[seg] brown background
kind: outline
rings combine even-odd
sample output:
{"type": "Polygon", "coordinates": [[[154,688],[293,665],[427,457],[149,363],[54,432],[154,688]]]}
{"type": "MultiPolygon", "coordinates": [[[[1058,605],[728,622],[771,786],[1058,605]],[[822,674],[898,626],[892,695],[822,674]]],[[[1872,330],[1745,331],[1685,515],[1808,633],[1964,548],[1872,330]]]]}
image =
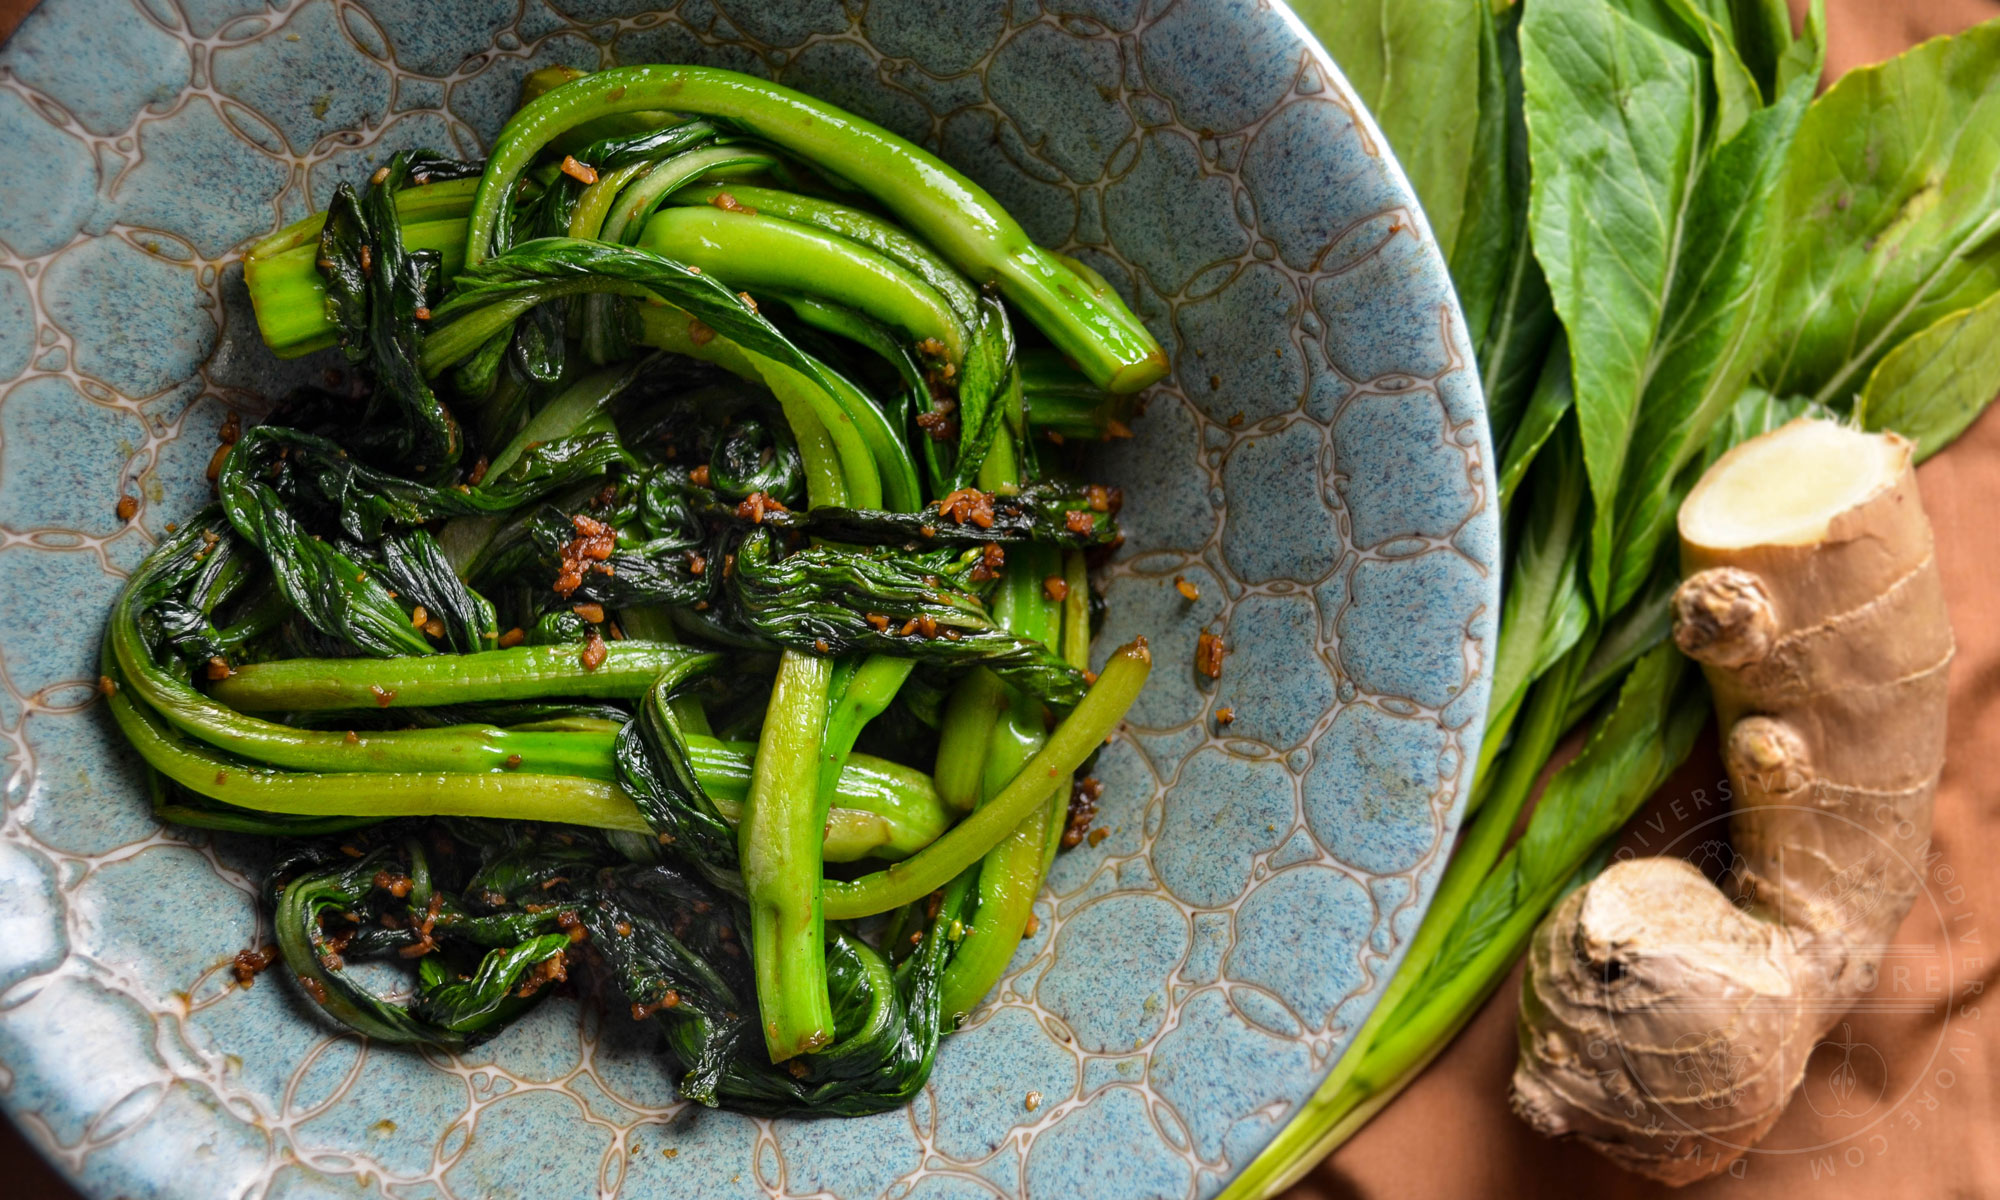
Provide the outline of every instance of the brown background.
{"type": "MultiPolygon", "coordinates": [[[[1933,524],[1959,651],[1951,673],[1948,763],[1939,793],[1933,847],[1964,891],[1937,886],[1945,923],[1920,905],[1897,939],[1915,979],[1946,971],[1957,987],[1930,1011],[1858,1013],[1852,1018],[1852,1040],[1880,1051],[1891,1116],[1868,1133],[1839,1140],[1852,1124],[1821,1120],[1806,1103],[1794,1102],[1767,1141],[1768,1146],[1831,1145],[1816,1154],[1752,1154],[1741,1179],[1723,1178],[1672,1194],[1687,1197],[1919,1200],[2000,1195],[2000,1014],[1979,1019],[1977,991],[2000,979],[2000,959],[1982,949],[1981,936],[2000,940],[2000,874],[1992,870],[1994,844],[2000,841],[2000,783],[1993,780],[1988,756],[2000,741],[2000,549],[1991,537],[2000,505],[2000,405],[1920,471],[1921,488],[1933,524]],[[1911,1099],[1894,1102],[1913,1080],[1911,1099]]],[[[1543,1142],[1509,1114],[1505,1097],[1513,1065],[1517,972],[1444,1055],[1399,1099],[1291,1193],[1287,1200],[1374,1200],[1391,1197],[1652,1197],[1668,1190],[1624,1174],[1582,1147],[1543,1142]]],[[[2000,14],[2000,0],[1829,0],[1829,76],[1891,55],[1926,37],[1959,30],[2000,14]]],[[[1669,838],[1704,819],[1695,797],[1714,794],[1722,773],[1711,742],[1665,787],[1642,819],[1669,838]]],[[[74,1200],[74,1194],[4,1121],[0,1124],[0,1192],[30,1200],[74,1200]]],[[[0,0],[0,40],[34,7],[34,0],[0,0]]],[[[1647,823],[1627,842],[1640,850],[1647,823]]]]}

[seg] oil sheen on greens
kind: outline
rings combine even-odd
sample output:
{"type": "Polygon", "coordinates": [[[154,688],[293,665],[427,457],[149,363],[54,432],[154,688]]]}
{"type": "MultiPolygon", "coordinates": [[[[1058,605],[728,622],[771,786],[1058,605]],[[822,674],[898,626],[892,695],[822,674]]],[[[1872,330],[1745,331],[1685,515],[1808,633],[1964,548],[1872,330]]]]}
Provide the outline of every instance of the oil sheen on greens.
{"type": "Polygon", "coordinates": [[[1674,515],[1699,471],[1730,447],[1805,412],[1905,434],[1927,456],[1954,439],[2000,389],[2000,21],[1924,44],[1889,62],[1852,72],[1820,94],[1824,16],[1817,0],[1796,28],[1783,0],[1304,0],[1296,7],[1371,107],[1418,192],[1451,270],[1486,395],[1504,524],[1504,595],[1492,693],[1463,834],[1400,970],[1321,1088],[1223,1194],[1227,1200],[1275,1195],[1379,1111],[1438,1054],[1506,976],[1544,912],[1601,864],[1612,837],[1687,753],[1710,707],[1700,680],[1665,642],[1675,566],[1674,515]],[[1553,775],[1520,839],[1508,841],[1559,740],[1587,723],[1581,753],[1553,775]]]}
{"type": "Polygon", "coordinates": [[[261,333],[280,357],[337,347],[348,368],[283,399],[263,425],[228,428],[211,470],[217,501],[173,530],[132,576],[108,623],[101,671],[109,710],[149,766],[153,806],[166,821],[280,839],[266,894],[283,972],[332,1020],[381,1040],[459,1049],[493,1036],[574,976],[624,1019],[653,1025],[682,1096],[754,1113],[865,1114],[901,1104],[925,1084],[940,1038],[987,994],[1015,952],[1054,854],[1083,831],[1069,819],[1070,793],[1141,687],[1150,661],[1142,638],[1088,672],[1094,604],[1085,557],[1115,544],[1119,493],[1078,476],[1084,444],[1126,431],[1135,393],[1165,373],[1161,348],[1092,270],[1037,247],[983,191],[919,148],[801,93],[723,70],[650,66],[536,73],[485,163],[400,153],[316,215],[256,245],[244,272],[261,333]]]}

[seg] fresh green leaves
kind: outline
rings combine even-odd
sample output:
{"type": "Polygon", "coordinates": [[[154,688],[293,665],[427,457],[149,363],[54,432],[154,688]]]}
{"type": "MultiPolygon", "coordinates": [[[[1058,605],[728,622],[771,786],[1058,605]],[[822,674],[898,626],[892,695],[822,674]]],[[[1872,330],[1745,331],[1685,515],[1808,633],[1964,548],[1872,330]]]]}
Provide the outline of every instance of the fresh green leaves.
{"type": "MultiPolygon", "coordinates": [[[[1663,541],[1668,537],[1684,488],[1676,484],[1684,465],[1698,454],[1716,420],[1736,398],[1749,375],[1772,281],[1772,265],[1783,230],[1767,202],[1811,93],[1817,65],[1764,108],[1749,113],[1734,136],[1716,146],[1707,156],[1685,214],[1683,244],[1649,363],[1649,374],[1630,444],[1640,452],[1628,456],[1615,506],[1608,590],[1612,611],[1627,603],[1647,577],[1663,541]]],[[[1800,42],[1819,46],[1818,28],[1810,22],[1800,42]]],[[[1601,562],[1593,558],[1593,583],[1601,562]]]]}
{"type": "MultiPolygon", "coordinates": [[[[1540,456],[1530,480],[1528,513],[1513,544],[1509,585],[1504,598],[1491,704],[1492,723],[1502,728],[1510,724],[1531,684],[1572,648],[1585,631],[1592,615],[1582,579],[1581,562],[1588,535],[1586,487],[1574,422],[1564,422],[1559,428],[1552,445],[1540,456]]],[[[1490,754],[1499,750],[1496,742],[1485,749],[1490,754]]]]}
{"type": "Polygon", "coordinates": [[[1778,284],[1759,380],[1775,394],[1804,394],[1823,404],[1845,406],[1895,344],[1952,313],[1974,307],[2000,287],[2000,21],[1991,21],[1956,37],[1933,40],[1883,64],[1853,71],[1813,104],[1801,125],[1778,196],[1785,237],[1777,267],[1778,284]]]}
{"type": "Polygon", "coordinates": [[[1528,225],[1530,174],[1519,43],[1520,5],[1511,5],[1496,15],[1482,6],[1478,133],[1464,219],[1450,255],[1451,271],[1477,357],[1495,448],[1524,466],[1541,440],[1532,433],[1524,444],[1517,441],[1514,428],[1536,385],[1557,322],[1542,269],[1534,255],[1528,225]]]}
{"type": "Polygon", "coordinates": [[[1506,124],[1490,119],[1502,90],[1482,76],[1471,189],[1451,265],[1478,354],[1497,453],[1509,558],[1492,700],[1465,832],[1389,994],[1300,1116],[1224,1194],[1225,1200],[1269,1195],[1339,1144],[1419,1071],[1491,993],[1553,900],[1601,863],[1602,847],[1684,752],[1707,714],[1704,689],[1665,641],[1677,573],[1671,543],[1677,506],[1702,469],[1727,449],[1807,410],[1847,407],[1867,426],[1901,428],[1929,454],[1967,426],[2000,383],[2000,21],[1854,74],[1811,103],[1824,60],[1823,7],[1814,1],[1796,38],[1784,0],[1514,0],[1480,34],[1495,60],[1508,62],[1510,21],[1519,13],[1519,90],[1531,163],[1527,230],[1504,238],[1494,165],[1510,146],[1506,124]],[[1520,842],[1502,852],[1560,735],[1617,694],[1580,756],[1552,778],[1520,842]],[[1563,333],[1551,343],[1546,331],[1550,296],[1563,333]]]}
{"type": "Polygon", "coordinates": [[[1762,97],[1713,18],[1685,3],[1666,13],[1640,0],[1534,0],[1523,19],[1523,71],[1534,183],[1530,209],[1535,247],[1571,342],[1576,408],[1595,505],[1590,556],[1591,593],[1600,607],[1617,608],[1643,583],[1675,502],[1668,485],[1748,374],[1769,250],[1766,198],[1810,92],[1804,75],[1767,107],[1748,109],[1762,97]]]}
{"type": "Polygon", "coordinates": [[[1975,420],[2000,390],[2000,290],[1976,306],[1947,316],[1896,346],[1873,370],[1857,403],[1854,416],[1865,429],[1893,430],[1915,440],[1919,462],[1948,444],[1975,420]]]}
{"type": "Polygon", "coordinates": [[[1592,553],[1592,591],[1601,602],[1608,592],[1614,506],[1645,387],[1655,364],[1654,347],[1671,281],[1684,251],[1687,210],[1699,173],[1704,130],[1702,65],[1697,55],[1625,13],[1608,0],[1534,0],[1523,17],[1522,58],[1534,183],[1530,211],[1536,250],[1564,325],[1580,352],[1571,358],[1583,455],[1596,503],[1592,553]]]}

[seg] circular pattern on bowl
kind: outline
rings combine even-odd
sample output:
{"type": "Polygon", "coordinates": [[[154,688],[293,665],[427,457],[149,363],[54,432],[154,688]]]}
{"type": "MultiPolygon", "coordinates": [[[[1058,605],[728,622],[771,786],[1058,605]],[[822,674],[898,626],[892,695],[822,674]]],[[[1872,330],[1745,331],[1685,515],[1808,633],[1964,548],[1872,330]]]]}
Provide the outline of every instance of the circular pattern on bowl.
{"type": "Polygon", "coordinates": [[[1134,1197],[1211,1195],[1266,1142],[1364,1019],[1428,900],[1477,747],[1497,601],[1496,528],[1483,409],[1445,268],[1401,176],[1347,86],[1280,13],[1246,0],[1070,0],[1051,13],[975,0],[690,0],[663,9],[611,0],[304,0],[273,11],[250,0],[47,0],[0,53],[0,132],[15,168],[0,176],[0,729],[11,758],[0,837],[0,1104],[94,1195],[740,1195],[1134,1197]],[[758,1120],[681,1105],[640,1027],[556,1000],[489,1045],[457,1057],[372,1046],[332,1032],[278,983],[232,988],[226,962],[260,937],[253,895],[267,845],[155,826],[136,764],[92,701],[98,629],[119,582],[170,522],[207,499],[203,472],[223,417],[323,371],[326,359],[279,365],[262,352],[242,294],[236,248],[307,211],[396,148],[425,145],[476,155],[536,65],[695,60],[771,76],[849,107],[936,148],[999,196],[1041,242],[1067,248],[1125,291],[1177,364],[1132,438],[1103,452],[1102,473],[1126,487],[1128,544],[1110,572],[1105,648],[1143,632],[1155,646],[1155,678],[1101,763],[1103,836],[1062,856],[1006,982],[965,1031],[947,1040],[928,1090],[910,1109],[852,1121],[758,1120]],[[1194,642],[1206,627],[1231,648],[1219,683],[1193,673],[1194,642]]]}

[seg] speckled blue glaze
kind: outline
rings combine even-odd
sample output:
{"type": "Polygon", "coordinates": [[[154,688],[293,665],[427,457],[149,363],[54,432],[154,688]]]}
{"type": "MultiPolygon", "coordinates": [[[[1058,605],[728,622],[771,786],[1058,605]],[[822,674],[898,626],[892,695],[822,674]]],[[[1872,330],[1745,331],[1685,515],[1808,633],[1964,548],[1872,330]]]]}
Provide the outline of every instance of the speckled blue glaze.
{"type": "Polygon", "coordinates": [[[0,172],[0,733],[9,757],[0,830],[0,1104],[93,1196],[657,1197],[1140,1198],[1210,1196],[1268,1140],[1364,1020],[1430,898],[1484,717],[1497,595],[1491,465],[1478,386],[1439,253],[1378,133],[1344,83],[1274,4],[1243,0],[920,0],[688,0],[658,6],[595,0],[47,0],[0,52],[0,144],[34,170],[0,172]],[[455,1057],[380,1047],[332,1031],[280,981],[234,987],[228,959],[263,938],[253,897],[269,846],[156,826],[135,765],[93,700],[97,633],[119,582],[172,521],[199,506],[217,425],[328,365],[274,362],[259,345],[239,280],[246,241],[304,214],[397,148],[426,145],[475,156],[507,117],[521,77],[539,65],[691,60],[746,70],[816,92],[934,147],[1001,197],[1036,237],[1089,261],[1129,297],[1175,360],[1133,439],[1106,448],[1101,471],[1126,487],[1128,544],[1106,575],[1111,612],[1099,651],[1143,632],[1156,648],[1155,677],[1100,764],[1102,837],[1062,856],[1007,978],[966,1030],[946,1041],[929,1087],[907,1110],[851,1121],[760,1121],[680,1103],[644,1028],[558,997],[495,1042],[455,1057]],[[1219,683],[1197,678],[1191,660],[1201,630],[1220,631],[1231,651],[1219,683]],[[113,513],[121,493],[140,502],[130,524],[113,513]]]}

